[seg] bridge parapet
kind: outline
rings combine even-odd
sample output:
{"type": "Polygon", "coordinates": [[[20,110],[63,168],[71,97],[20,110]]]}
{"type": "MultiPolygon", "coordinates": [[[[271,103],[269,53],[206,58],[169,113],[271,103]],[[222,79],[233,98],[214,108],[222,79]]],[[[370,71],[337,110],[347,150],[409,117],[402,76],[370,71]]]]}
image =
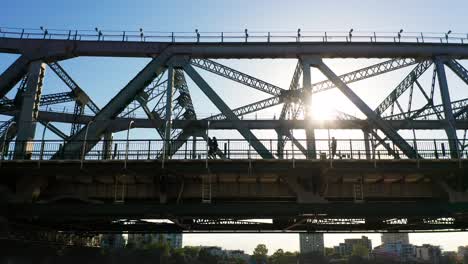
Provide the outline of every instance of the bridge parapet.
{"type": "Polygon", "coordinates": [[[383,32],[361,31],[301,31],[301,29],[294,31],[249,31],[247,30],[235,32],[203,32],[196,30],[192,32],[171,32],[139,30],[124,30],[120,31],[112,30],[101,30],[96,28],[92,30],[48,29],[42,27],[38,28],[24,28],[2,27],[0,33],[0,38],[39,39],[70,40],[77,41],[108,41],[131,42],[163,42],[172,43],[176,42],[183,43],[215,43],[262,42],[266,43],[275,42],[353,42],[387,43],[389,42],[398,43],[445,43],[468,44],[468,34],[464,33],[446,32],[383,32]]]}
{"type": "MultiPolygon", "coordinates": [[[[249,160],[262,159],[261,153],[254,150],[249,142],[244,139],[218,139],[218,152],[225,154],[221,156],[213,154],[204,140],[185,141],[152,139],[132,139],[128,140],[114,140],[110,142],[100,141],[68,141],[68,144],[82,145],[87,151],[80,154],[63,151],[64,140],[32,140],[27,142],[28,148],[24,157],[15,157],[13,151],[18,141],[6,142],[2,147],[3,151],[2,160],[49,160],[57,153],[56,160],[103,160],[105,156],[112,160],[160,160],[164,159],[191,160],[213,160],[218,159],[249,160]],[[181,145],[176,152],[167,158],[162,155],[163,149],[181,145]],[[88,152],[87,145],[94,146],[88,152]],[[110,152],[105,155],[105,149],[110,152]],[[113,147],[108,149],[105,145],[113,147]]],[[[317,151],[319,160],[366,160],[408,159],[393,141],[372,139],[367,140],[361,139],[335,139],[335,143],[330,139],[316,139],[317,151]]],[[[449,140],[445,139],[407,139],[406,141],[415,149],[421,158],[431,160],[450,159],[449,140]]],[[[282,159],[291,160],[301,160],[308,159],[303,148],[299,148],[294,144],[289,144],[283,148],[282,159]]],[[[278,139],[260,139],[261,143],[267,148],[270,153],[277,153],[278,139]]],[[[468,159],[468,149],[462,148],[458,159],[468,159]]],[[[307,146],[307,139],[297,139],[297,143],[307,146]]],[[[273,159],[279,158],[276,155],[273,159]]]]}

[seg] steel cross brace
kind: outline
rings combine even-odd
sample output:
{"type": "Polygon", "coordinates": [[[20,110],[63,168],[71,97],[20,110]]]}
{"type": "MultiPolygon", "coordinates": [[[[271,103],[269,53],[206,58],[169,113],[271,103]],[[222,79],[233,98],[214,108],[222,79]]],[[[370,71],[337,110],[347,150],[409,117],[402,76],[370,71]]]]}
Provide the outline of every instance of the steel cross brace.
{"type": "Polygon", "coordinates": [[[84,91],[70,76],[59,64],[58,62],[50,62],[52,63],[48,63],[48,65],[56,74],[73,92],[75,96],[77,101],[79,101],[82,105],[86,105],[90,108],[93,113],[97,114],[100,110],[99,108],[84,91]]]}
{"type": "MultiPolygon", "coordinates": [[[[439,104],[432,107],[430,107],[427,105],[419,109],[408,112],[400,113],[392,115],[387,116],[383,116],[384,119],[389,120],[406,120],[409,115],[413,119],[427,119],[433,116],[439,116],[443,111],[443,105],[439,104]]],[[[451,102],[451,106],[453,110],[458,110],[453,113],[455,118],[461,117],[468,109],[468,98],[464,99],[451,102]]]]}
{"type": "MultiPolygon", "coordinates": [[[[286,138],[289,137],[294,143],[300,149],[304,155],[307,155],[306,149],[295,139],[294,139],[291,131],[286,132],[284,129],[278,129],[276,130],[278,137],[278,142],[277,146],[278,152],[278,156],[282,158],[283,154],[284,146],[286,143],[286,138]]],[[[296,91],[298,88],[300,79],[303,69],[301,61],[299,60],[296,66],[290,85],[289,90],[292,91],[296,91]]],[[[279,119],[284,121],[288,113],[291,113],[291,110],[295,110],[300,107],[296,105],[296,109],[292,109],[293,105],[291,101],[292,98],[288,98],[283,105],[279,119]]],[[[295,117],[292,118],[295,119],[295,117]]]]}
{"type": "MultiPolygon", "coordinates": [[[[83,148],[83,144],[86,139],[87,142],[85,152],[89,151],[97,143],[101,136],[105,131],[109,123],[108,121],[118,116],[124,109],[127,105],[131,103],[140,92],[160,74],[164,71],[165,65],[171,54],[171,53],[166,50],[150,62],[103,108],[97,113],[93,120],[93,122],[84,127],[67,142],[63,147],[63,153],[67,153],[69,158],[78,158],[80,154],[80,150],[83,148]]],[[[57,158],[59,154],[59,151],[51,158],[53,159],[57,158]]]]}
{"type": "MultiPolygon", "coordinates": [[[[413,59],[395,59],[380,63],[348,73],[339,76],[341,79],[348,83],[359,81],[405,67],[416,64],[418,62],[413,59]]],[[[293,97],[296,96],[296,97],[302,93],[302,89],[300,87],[296,92],[292,93],[288,90],[280,88],[284,91],[281,95],[272,97],[234,109],[232,110],[239,115],[244,115],[278,105],[293,97]]],[[[318,83],[312,84],[312,92],[314,93],[336,88],[330,81],[326,80],[318,83]]],[[[302,106],[301,102],[299,99],[299,108],[298,106],[291,117],[296,118],[302,106]]],[[[221,115],[212,116],[213,119],[224,119],[225,117],[221,115]]],[[[295,74],[298,79],[300,75],[300,72],[296,72],[295,74]]]]}
{"type": "MultiPolygon", "coordinates": [[[[372,135],[379,143],[381,145],[387,150],[389,154],[394,156],[395,158],[399,158],[399,155],[387,144],[385,144],[385,139],[383,139],[379,136],[377,132],[376,132],[372,129],[371,129],[367,131],[372,134],[372,135]]],[[[350,120],[359,121],[360,119],[352,115],[342,112],[337,112],[339,113],[338,120],[350,120]]]]}
{"type": "MultiPolygon", "coordinates": [[[[224,102],[208,84],[195,70],[190,64],[184,65],[184,70],[203,92],[230,121],[235,122],[240,120],[237,116],[224,102]]],[[[257,138],[248,128],[238,123],[237,122],[236,126],[241,135],[246,139],[262,158],[267,159],[273,159],[274,157],[270,152],[257,138]]]]}
{"type": "Polygon", "coordinates": [[[468,84],[468,70],[465,68],[459,63],[454,59],[449,59],[445,61],[445,64],[461,79],[467,84],[468,84]]]}
{"type": "Polygon", "coordinates": [[[241,72],[208,59],[204,59],[192,58],[189,63],[192,65],[211,72],[221,76],[240,83],[269,94],[279,96],[285,91],[284,89],[256,78],[241,72]]]}
{"type": "Polygon", "coordinates": [[[318,68],[329,80],[333,82],[342,93],[363,113],[365,114],[369,121],[382,131],[395,145],[399,147],[406,156],[410,158],[418,158],[419,156],[415,151],[385,120],[381,119],[378,114],[368,107],[366,103],[361,99],[328,67],[322,60],[317,58],[314,66],[318,68]]]}
{"type": "Polygon", "coordinates": [[[395,103],[399,96],[403,94],[407,89],[411,87],[418,78],[434,63],[430,60],[425,60],[418,64],[403,80],[379,105],[375,110],[375,111],[379,116],[394,103],[395,103]]]}

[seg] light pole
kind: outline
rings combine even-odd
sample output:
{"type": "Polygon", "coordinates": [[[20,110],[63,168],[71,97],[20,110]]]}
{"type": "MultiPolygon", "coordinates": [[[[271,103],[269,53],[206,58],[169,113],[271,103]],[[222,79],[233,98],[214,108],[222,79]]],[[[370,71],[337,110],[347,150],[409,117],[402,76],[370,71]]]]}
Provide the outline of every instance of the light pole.
{"type": "Polygon", "coordinates": [[[14,124],[17,124],[15,123],[17,122],[13,121],[9,123],[5,131],[5,133],[3,139],[1,151],[0,167],[2,163],[2,162],[4,159],[4,153],[6,141],[6,137],[7,138],[10,127],[14,124]]]}
{"type": "Polygon", "coordinates": [[[82,149],[81,158],[81,163],[80,167],[82,170],[83,166],[83,162],[85,154],[86,144],[87,137],[88,133],[89,127],[93,121],[94,120],[90,120],[87,124],[85,132],[84,140],[82,149]]]}
{"type": "Polygon", "coordinates": [[[401,41],[401,34],[403,33],[403,29],[400,29],[399,33],[398,31],[398,37],[400,43],[401,41]]]}
{"type": "Polygon", "coordinates": [[[129,123],[127,131],[126,144],[125,156],[124,165],[124,169],[128,168],[127,167],[128,152],[129,146],[129,134],[131,127],[134,122],[134,120],[131,120],[129,123]]]}
{"type": "Polygon", "coordinates": [[[449,34],[453,33],[452,32],[450,29],[445,35],[446,41],[448,43],[449,34]]]}

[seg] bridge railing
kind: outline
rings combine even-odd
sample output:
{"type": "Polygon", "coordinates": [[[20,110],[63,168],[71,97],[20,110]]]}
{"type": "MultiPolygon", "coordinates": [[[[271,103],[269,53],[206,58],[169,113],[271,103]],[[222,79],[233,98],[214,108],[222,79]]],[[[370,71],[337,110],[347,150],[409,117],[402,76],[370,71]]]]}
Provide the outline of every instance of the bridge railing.
{"type": "MultiPolygon", "coordinates": [[[[107,142],[102,140],[98,142],[84,141],[67,142],[68,147],[64,148],[65,141],[53,140],[41,140],[22,142],[6,142],[0,146],[3,151],[2,160],[47,160],[52,158],[62,160],[144,160],[167,159],[236,159],[247,160],[262,159],[261,154],[257,153],[249,142],[243,139],[218,139],[218,149],[217,154],[213,154],[206,142],[200,139],[196,141],[189,140],[181,143],[173,141],[169,142],[162,140],[115,140],[107,142]],[[170,149],[177,145],[182,145],[178,150],[170,149]],[[72,153],[69,149],[76,149],[72,153]],[[74,143],[77,147],[73,148],[74,143]]],[[[374,140],[366,141],[362,139],[336,139],[335,144],[333,140],[325,139],[315,139],[316,159],[343,159],[351,160],[370,159],[374,160],[395,159],[403,159],[407,158],[399,148],[391,141],[385,141],[383,145],[374,140]]],[[[422,159],[448,159],[452,158],[448,140],[444,139],[409,139],[408,142],[422,159]]],[[[274,139],[261,139],[260,141],[274,157],[291,160],[295,159],[299,160],[307,158],[306,153],[290,142],[285,145],[282,152],[278,152],[278,141],[274,139]]],[[[456,150],[458,159],[465,159],[468,155],[468,149],[461,148],[456,150]]],[[[297,140],[303,146],[307,146],[307,140],[297,140]]]]}
{"type": "Polygon", "coordinates": [[[369,42],[373,43],[380,42],[407,43],[447,43],[468,44],[468,33],[442,32],[405,32],[401,31],[395,32],[346,31],[300,31],[274,31],[270,32],[258,31],[228,32],[203,32],[196,30],[192,32],[170,32],[138,30],[123,31],[107,30],[101,30],[97,28],[94,30],[78,30],[35,28],[22,28],[0,27],[0,38],[39,39],[50,39],[82,41],[100,41],[165,42],[195,43],[202,42],[206,43],[243,42],[335,42],[369,42]]]}

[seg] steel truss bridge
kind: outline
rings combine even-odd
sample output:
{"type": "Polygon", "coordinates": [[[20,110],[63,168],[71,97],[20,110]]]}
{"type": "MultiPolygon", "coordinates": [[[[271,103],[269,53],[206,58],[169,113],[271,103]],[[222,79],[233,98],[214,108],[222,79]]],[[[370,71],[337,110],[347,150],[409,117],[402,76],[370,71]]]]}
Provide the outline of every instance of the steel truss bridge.
{"type": "Polygon", "coordinates": [[[468,86],[468,71],[462,64],[468,57],[467,34],[365,33],[354,32],[342,33],[249,33],[174,33],[82,31],[30,30],[0,28],[0,52],[19,56],[0,76],[0,114],[7,120],[0,125],[1,152],[0,169],[0,225],[5,234],[36,232],[36,238],[58,233],[89,234],[112,232],[364,232],[368,231],[389,232],[464,230],[468,229],[468,169],[466,131],[468,127],[468,99],[452,100],[449,93],[466,87],[449,87],[446,71],[452,72],[468,86]],[[82,56],[152,58],[149,63],[105,105],[99,105],[62,65],[61,61],[82,56]],[[219,63],[216,59],[296,59],[297,63],[289,87],[280,87],[219,63]],[[201,75],[202,70],[265,93],[267,98],[232,109],[201,75]],[[333,89],[341,92],[362,114],[363,118],[340,112],[334,120],[312,121],[311,98],[319,93],[333,89]],[[379,104],[364,101],[350,88],[350,84],[403,69],[410,71],[379,104]],[[382,59],[379,63],[339,75],[322,60],[331,58],[348,59],[382,59]],[[191,97],[192,89],[200,89],[219,110],[218,114],[201,119],[191,97]],[[236,130],[242,138],[220,138],[215,160],[209,157],[207,141],[213,130],[236,130]],[[315,130],[344,130],[362,131],[362,139],[336,139],[336,148],[331,138],[315,138],[315,130]],[[68,88],[60,93],[48,93],[44,83],[47,71],[58,76],[68,88]],[[251,119],[252,114],[276,106],[282,107],[274,119],[251,119]],[[153,136],[150,140],[129,137],[133,128],[146,128],[153,136]],[[422,130],[443,131],[443,138],[417,138],[415,133],[422,130]],[[311,82],[311,69],[317,69],[328,79],[315,83],[311,82]],[[39,127],[56,135],[59,140],[44,140],[44,135],[35,135],[39,127]],[[73,103],[73,112],[55,111],[54,106],[73,103]],[[253,131],[275,131],[275,138],[260,138],[253,131]],[[127,139],[113,140],[112,133],[125,132],[127,139]],[[299,129],[305,132],[305,138],[296,138],[293,133],[299,129]],[[431,82],[425,85],[420,76],[429,74],[431,82]],[[189,87],[186,77],[190,78],[197,87],[189,87]],[[63,124],[68,124],[69,130],[63,131],[63,124]],[[417,100],[425,103],[415,108],[417,100]],[[141,110],[145,116],[135,116],[141,110]]]}

